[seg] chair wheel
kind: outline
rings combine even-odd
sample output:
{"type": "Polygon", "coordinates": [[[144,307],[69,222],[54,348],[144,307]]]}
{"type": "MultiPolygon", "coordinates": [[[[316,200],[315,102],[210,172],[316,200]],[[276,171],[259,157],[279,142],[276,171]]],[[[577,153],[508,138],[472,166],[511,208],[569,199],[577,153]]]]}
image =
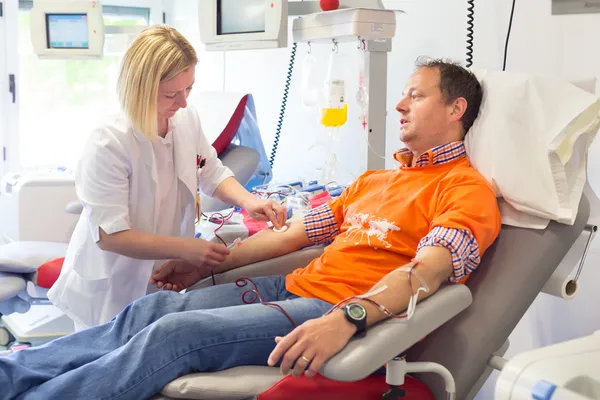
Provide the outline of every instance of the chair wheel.
{"type": "Polygon", "coordinates": [[[390,390],[382,396],[382,400],[398,400],[404,398],[406,394],[406,391],[398,386],[394,386],[390,385],[390,390]]]}
{"type": "Polygon", "coordinates": [[[0,346],[2,346],[6,347],[12,340],[12,336],[9,331],[5,328],[4,327],[0,327],[0,346]]]}

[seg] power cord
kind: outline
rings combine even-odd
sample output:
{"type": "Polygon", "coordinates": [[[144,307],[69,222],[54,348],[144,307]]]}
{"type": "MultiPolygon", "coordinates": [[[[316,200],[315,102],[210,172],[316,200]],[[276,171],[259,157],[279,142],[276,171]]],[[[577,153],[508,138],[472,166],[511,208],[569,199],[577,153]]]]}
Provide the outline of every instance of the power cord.
{"type": "Polygon", "coordinates": [[[297,47],[297,43],[294,41],[291,51],[284,89],[284,92],[281,106],[280,111],[274,142],[269,161],[271,168],[273,167],[274,162],[279,142],[280,135],[287,104],[288,95],[295,63],[295,59],[297,47]]]}
{"type": "Polygon", "coordinates": [[[467,9],[467,44],[466,49],[467,47],[466,58],[466,67],[468,68],[472,66],[473,56],[473,50],[474,28],[474,0],[468,0],[467,3],[468,4],[467,9]]]}
{"type": "Polygon", "coordinates": [[[512,3],[508,29],[506,37],[504,53],[502,71],[505,71],[506,69],[507,56],[508,50],[508,46],[511,32],[514,13],[515,5],[516,0],[513,0],[512,3]]]}

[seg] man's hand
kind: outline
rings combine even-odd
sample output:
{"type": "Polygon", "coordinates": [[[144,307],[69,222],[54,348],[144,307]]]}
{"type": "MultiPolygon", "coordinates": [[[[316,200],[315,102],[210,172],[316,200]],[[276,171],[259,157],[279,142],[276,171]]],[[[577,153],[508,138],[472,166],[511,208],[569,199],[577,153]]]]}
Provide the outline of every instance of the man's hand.
{"type": "Polygon", "coordinates": [[[308,377],[314,376],[320,369],[324,362],[342,350],[356,331],[356,327],[347,321],[342,310],[338,310],[327,316],[307,321],[282,338],[278,336],[275,340],[277,344],[268,359],[268,365],[273,366],[282,358],[280,369],[283,375],[287,375],[295,363],[292,374],[299,377],[303,372],[308,377]]]}
{"type": "Polygon", "coordinates": [[[202,279],[210,276],[211,271],[210,268],[204,267],[197,267],[183,260],[171,260],[162,265],[153,272],[150,279],[150,283],[155,285],[160,289],[178,291],[185,289],[202,279]]]}
{"type": "Polygon", "coordinates": [[[287,209],[282,205],[272,200],[266,200],[255,198],[248,204],[243,207],[253,219],[260,221],[270,221],[276,229],[280,229],[285,223],[287,219],[287,209]]]}

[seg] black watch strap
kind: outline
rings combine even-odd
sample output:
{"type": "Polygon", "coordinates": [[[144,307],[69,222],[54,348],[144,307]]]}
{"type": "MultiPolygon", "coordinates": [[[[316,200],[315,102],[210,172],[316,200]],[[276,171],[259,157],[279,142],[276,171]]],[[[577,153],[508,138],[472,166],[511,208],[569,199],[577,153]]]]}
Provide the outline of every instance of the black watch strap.
{"type": "Polygon", "coordinates": [[[361,304],[357,303],[350,303],[344,306],[344,314],[347,320],[351,323],[356,326],[357,330],[355,334],[358,335],[362,335],[366,332],[367,322],[367,315],[366,310],[361,304]]]}

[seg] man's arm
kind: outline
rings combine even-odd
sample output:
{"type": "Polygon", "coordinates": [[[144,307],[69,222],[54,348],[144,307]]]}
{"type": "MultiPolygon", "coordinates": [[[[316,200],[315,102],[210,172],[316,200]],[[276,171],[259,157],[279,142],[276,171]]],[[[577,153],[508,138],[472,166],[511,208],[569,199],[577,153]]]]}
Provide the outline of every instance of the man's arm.
{"type": "MultiPolygon", "coordinates": [[[[341,350],[356,332],[356,327],[347,321],[342,310],[338,310],[326,316],[307,321],[284,337],[275,338],[277,345],[269,357],[268,365],[273,366],[281,359],[280,369],[285,376],[293,368],[293,375],[298,376],[304,373],[310,377],[314,376],[320,369],[324,362],[341,350]]],[[[424,298],[436,292],[439,288],[453,273],[452,255],[450,250],[444,247],[430,246],[420,247],[416,257],[418,263],[414,270],[426,283],[429,288],[429,292],[419,298],[424,298]]],[[[412,289],[409,285],[408,272],[404,271],[399,268],[389,273],[373,287],[373,291],[386,285],[386,290],[368,297],[395,314],[399,314],[408,307],[410,297],[422,286],[418,278],[411,279],[412,289]]],[[[374,305],[364,300],[357,300],[367,311],[367,327],[389,317],[374,305]]],[[[410,262],[409,266],[415,265],[410,262]]]]}
{"type": "MultiPolygon", "coordinates": [[[[339,232],[339,225],[330,204],[325,204],[312,210],[300,220],[293,221],[285,232],[275,232],[271,229],[263,231],[246,240],[239,246],[232,250],[230,254],[222,264],[214,271],[220,273],[245,265],[284,255],[301,249],[305,247],[330,243],[339,232]]],[[[337,199],[334,204],[342,204],[343,199],[337,199]]],[[[336,209],[341,208],[337,205],[336,209]]]]}
{"type": "Polygon", "coordinates": [[[189,263],[175,260],[165,263],[153,272],[150,282],[160,288],[179,291],[190,286],[213,273],[221,273],[242,266],[287,254],[301,249],[308,246],[329,243],[339,231],[338,224],[329,205],[325,204],[311,211],[301,220],[293,221],[285,232],[275,232],[270,229],[261,232],[244,241],[230,252],[226,259],[217,267],[208,269],[204,268],[199,268],[189,263]]]}
{"type": "Polygon", "coordinates": [[[244,241],[230,252],[225,261],[218,266],[213,272],[220,273],[242,266],[269,259],[284,255],[301,249],[305,247],[313,245],[306,232],[303,220],[296,220],[291,222],[286,231],[282,232],[275,232],[271,229],[264,230],[244,241]]]}
{"type": "MultiPolygon", "coordinates": [[[[453,273],[453,267],[451,251],[444,247],[428,246],[421,248],[415,258],[419,264],[411,263],[406,265],[411,266],[415,265],[413,272],[423,279],[429,288],[429,292],[420,292],[417,300],[422,300],[434,294],[439,288],[453,273]]],[[[374,291],[384,286],[388,287],[381,292],[368,297],[394,314],[399,314],[407,309],[411,295],[416,292],[422,286],[420,280],[414,276],[409,280],[409,273],[399,268],[389,273],[376,284],[371,291],[374,291]]],[[[388,317],[373,304],[364,300],[356,300],[367,310],[367,326],[370,326],[388,318],[388,317]]],[[[337,311],[341,318],[345,319],[342,311],[337,311]]],[[[354,324],[347,323],[355,330],[354,324]]]]}

